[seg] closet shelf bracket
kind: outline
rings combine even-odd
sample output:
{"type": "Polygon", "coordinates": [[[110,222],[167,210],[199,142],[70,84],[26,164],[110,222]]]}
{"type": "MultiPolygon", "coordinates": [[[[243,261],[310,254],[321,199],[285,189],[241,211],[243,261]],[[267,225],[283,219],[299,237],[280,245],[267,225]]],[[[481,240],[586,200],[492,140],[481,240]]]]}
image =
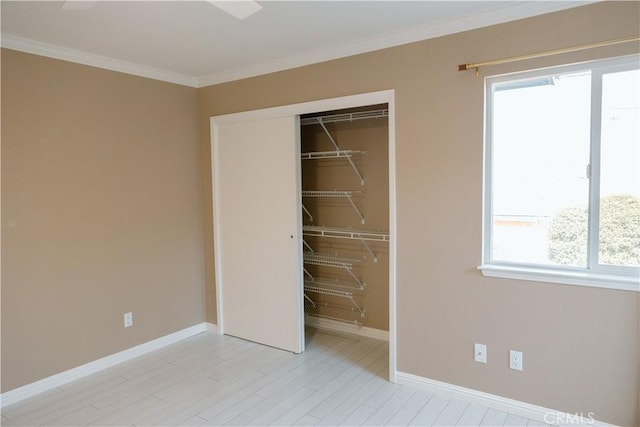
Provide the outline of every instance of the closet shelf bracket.
{"type": "MultiPolygon", "coordinates": [[[[365,224],[365,219],[361,212],[355,204],[353,200],[353,194],[358,193],[362,194],[362,191],[333,191],[319,190],[315,191],[307,190],[303,190],[302,193],[302,197],[331,198],[343,198],[347,199],[354,210],[360,219],[361,220],[361,224],[365,224]]],[[[303,204],[303,209],[308,212],[304,206],[303,204]]]]}
{"type": "Polygon", "coordinates": [[[310,279],[308,280],[314,281],[315,279],[315,277],[309,273],[309,271],[304,267],[303,266],[303,271],[304,275],[308,277],[310,279]]]}
{"type": "MultiPolygon", "coordinates": [[[[359,178],[361,185],[364,185],[365,183],[364,179],[352,159],[351,156],[346,157],[346,158],[357,176],[359,178]]],[[[326,134],[335,148],[336,151],[340,151],[340,149],[338,145],[322,121],[319,122],[319,123],[326,134]]]]}
{"type": "Polygon", "coordinates": [[[309,252],[313,253],[315,252],[311,246],[303,239],[302,241],[303,245],[303,246],[307,248],[309,252]]]}
{"type": "Polygon", "coordinates": [[[302,208],[302,209],[307,216],[308,216],[310,221],[313,222],[313,220],[314,220],[312,215],[309,211],[304,205],[305,204],[301,204],[302,208]]]}
{"type": "Polygon", "coordinates": [[[315,309],[316,305],[315,302],[310,298],[308,297],[306,293],[303,293],[303,295],[306,301],[307,300],[315,309]]]}
{"type": "MultiPolygon", "coordinates": [[[[310,152],[301,154],[301,157],[303,160],[308,159],[328,159],[343,158],[347,159],[351,167],[356,175],[360,181],[361,186],[365,184],[364,178],[362,176],[359,170],[355,164],[352,159],[353,155],[359,154],[363,155],[367,153],[366,151],[346,150],[341,150],[338,148],[334,151],[310,152]]],[[[328,132],[328,130],[322,125],[324,130],[331,139],[334,146],[337,147],[337,144],[335,142],[328,132]]]]}

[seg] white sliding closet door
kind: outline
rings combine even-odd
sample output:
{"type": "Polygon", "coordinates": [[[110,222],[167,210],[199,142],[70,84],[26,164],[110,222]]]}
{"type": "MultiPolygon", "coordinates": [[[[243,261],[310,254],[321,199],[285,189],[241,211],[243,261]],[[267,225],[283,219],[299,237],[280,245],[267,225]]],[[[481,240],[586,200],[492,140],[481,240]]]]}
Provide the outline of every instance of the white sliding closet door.
{"type": "Polygon", "coordinates": [[[304,335],[301,253],[301,225],[299,119],[295,116],[264,120],[238,121],[213,120],[214,209],[216,250],[216,276],[221,298],[218,315],[218,323],[223,333],[297,353],[304,351],[304,335]]]}

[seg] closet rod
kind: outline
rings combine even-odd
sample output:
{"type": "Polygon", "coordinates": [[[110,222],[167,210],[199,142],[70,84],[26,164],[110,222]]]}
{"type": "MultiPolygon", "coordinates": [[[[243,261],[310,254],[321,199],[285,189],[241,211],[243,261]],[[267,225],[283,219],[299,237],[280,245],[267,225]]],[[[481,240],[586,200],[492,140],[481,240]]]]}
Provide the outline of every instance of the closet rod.
{"type": "Polygon", "coordinates": [[[365,111],[330,115],[301,118],[300,123],[302,125],[306,125],[335,122],[352,121],[365,119],[380,118],[388,117],[389,113],[389,109],[383,109],[379,110],[365,111]]]}
{"type": "Polygon", "coordinates": [[[476,71],[477,76],[479,72],[479,67],[496,65],[548,56],[585,50],[600,47],[636,41],[640,40],[640,35],[626,37],[598,42],[576,46],[545,51],[529,54],[475,63],[462,64],[458,66],[458,71],[464,71],[472,69],[476,71]]]}

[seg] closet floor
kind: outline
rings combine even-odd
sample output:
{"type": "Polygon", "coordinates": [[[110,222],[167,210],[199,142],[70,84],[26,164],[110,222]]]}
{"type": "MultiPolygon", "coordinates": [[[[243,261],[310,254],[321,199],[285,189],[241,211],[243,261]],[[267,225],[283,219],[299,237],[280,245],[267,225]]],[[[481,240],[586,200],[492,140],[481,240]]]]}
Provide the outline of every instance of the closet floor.
{"type": "Polygon", "coordinates": [[[323,332],[310,328],[306,330],[307,349],[302,355],[297,355],[228,336],[203,333],[173,345],[2,409],[2,426],[48,425],[69,426],[85,425],[115,426],[178,425],[187,426],[296,425],[365,425],[422,426],[435,425],[452,426],[545,425],[535,421],[486,408],[467,402],[388,382],[388,343],[372,339],[323,332]]]}

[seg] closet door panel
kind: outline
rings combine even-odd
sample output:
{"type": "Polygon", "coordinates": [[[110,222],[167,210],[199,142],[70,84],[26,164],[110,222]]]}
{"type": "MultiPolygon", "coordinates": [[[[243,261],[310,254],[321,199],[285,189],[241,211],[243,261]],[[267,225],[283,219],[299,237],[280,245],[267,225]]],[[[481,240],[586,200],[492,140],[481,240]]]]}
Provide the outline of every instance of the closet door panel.
{"type": "Polygon", "coordinates": [[[300,182],[299,120],[296,116],[248,122],[214,124],[214,176],[216,259],[217,277],[220,288],[223,332],[230,335],[298,353],[304,350],[302,297],[301,244],[301,217],[300,182]]]}

